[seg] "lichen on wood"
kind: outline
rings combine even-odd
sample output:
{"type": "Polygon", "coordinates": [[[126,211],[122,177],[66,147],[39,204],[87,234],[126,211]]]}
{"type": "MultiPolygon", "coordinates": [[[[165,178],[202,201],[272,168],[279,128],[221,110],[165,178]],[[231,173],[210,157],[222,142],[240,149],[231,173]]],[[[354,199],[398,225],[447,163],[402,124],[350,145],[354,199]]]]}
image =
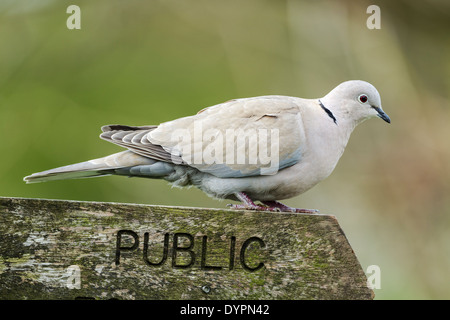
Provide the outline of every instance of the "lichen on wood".
{"type": "Polygon", "coordinates": [[[54,200],[13,198],[0,198],[0,299],[74,299],[78,297],[89,297],[97,299],[373,299],[373,291],[367,287],[365,275],[336,218],[331,215],[258,212],[197,208],[54,200]]]}

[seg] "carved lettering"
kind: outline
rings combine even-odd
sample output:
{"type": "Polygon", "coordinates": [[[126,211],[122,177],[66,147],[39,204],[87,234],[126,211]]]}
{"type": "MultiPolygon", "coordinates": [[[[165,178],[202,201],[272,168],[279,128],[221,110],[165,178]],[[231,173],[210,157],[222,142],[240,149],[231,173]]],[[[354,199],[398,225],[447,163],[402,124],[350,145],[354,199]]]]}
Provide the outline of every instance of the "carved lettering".
{"type": "Polygon", "coordinates": [[[116,248],[116,252],[115,261],[116,266],[120,264],[120,259],[121,251],[133,251],[137,249],[139,245],[139,239],[138,235],[134,231],[128,230],[119,230],[117,234],[116,248]],[[123,234],[129,235],[133,237],[134,241],[133,245],[129,247],[124,247],[120,244],[122,244],[122,235],[125,235],[123,234]]]}
{"type": "Polygon", "coordinates": [[[201,264],[201,268],[205,270],[219,270],[223,268],[219,266],[211,266],[206,264],[206,260],[207,242],[207,236],[203,236],[202,243],[202,247],[201,264]]]}
{"type": "Polygon", "coordinates": [[[148,257],[148,250],[149,234],[147,231],[144,235],[143,260],[150,266],[159,266],[163,264],[167,260],[169,243],[169,235],[167,232],[164,236],[164,242],[163,253],[162,257],[160,261],[156,263],[150,261],[148,257]]]}
{"type": "Polygon", "coordinates": [[[187,233],[175,233],[174,236],[173,244],[172,259],[172,267],[175,268],[187,268],[193,265],[195,261],[195,253],[192,249],[194,245],[194,237],[191,235],[187,233]],[[190,262],[186,264],[177,264],[177,252],[187,252],[190,256],[190,262]],[[179,247],[178,244],[178,239],[181,237],[185,237],[189,239],[190,243],[187,247],[179,247]]]}
{"type": "MultiPolygon", "coordinates": [[[[164,233],[162,242],[150,243],[150,235],[147,231],[143,235],[142,258],[148,267],[160,267],[166,264],[170,257],[172,261],[168,263],[172,268],[183,269],[198,267],[204,270],[210,270],[219,271],[225,269],[234,270],[236,266],[236,250],[237,243],[241,243],[239,251],[238,262],[245,271],[254,272],[264,267],[264,256],[263,251],[266,246],[265,242],[261,238],[255,237],[251,237],[242,242],[238,242],[235,236],[230,236],[228,240],[222,240],[228,237],[212,237],[221,241],[211,241],[209,236],[203,235],[200,240],[189,233],[174,233],[172,239],[172,245],[170,245],[170,233],[164,233]],[[225,253],[225,257],[217,256],[217,252],[221,252],[225,253]],[[211,264],[211,257],[213,257],[215,262],[211,264]],[[148,248],[163,248],[152,250],[148,248]],[[198,255],[200,262],[196,262],[198,255]],[[216,249],[218,244],[221,250],[216,249]]],[[[131,230],[119,230],[117,233],[115,254],[115,263],[117,267],[121,262],[121,257],[123,252],[131,252],[135,251],[140,254],[139,246],[141,242],[137,233],[131,230]]]]}
{"type": "Polygon", "coordinates": [[[253,242],[258,242],[261,248],[265,248],[265,244],[262,239],[261,239],[257,237],[252,237],[248,239],[247,239],[242,246],[240,253],[240,260],[243,267],[245,269],[249,271],[255,271],[263,267],[265,263],[261,262],[255,267],[251,267],[247,265],[245,258],[246,250],[250,245],[253,242]]]}

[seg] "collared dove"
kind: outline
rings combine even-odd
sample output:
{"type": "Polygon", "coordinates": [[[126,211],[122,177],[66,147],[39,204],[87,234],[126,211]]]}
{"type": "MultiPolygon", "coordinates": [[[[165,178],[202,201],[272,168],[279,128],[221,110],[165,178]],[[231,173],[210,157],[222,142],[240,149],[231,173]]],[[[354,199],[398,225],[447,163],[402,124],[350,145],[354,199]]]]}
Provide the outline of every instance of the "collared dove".
{"type": "Polygon", "coordinates": [[[65,179],[104,176],[113,174],[133,177],[162,178],[176,186],[195,186],[214,198],[229,199],[243,203],[230,206],[235,209],[242,209],[306,213],[317,212],[317,210],[291,208],[277,201],[302,194],[330,175],[344,151],[352,131],[359,123],[376,116],[389,123],[391,118],[382,110],[380,95],[374,86],[364,81],[354,80],[341,83],[321,99],[307,99],[285,96],[264,96],[231,100],[202,110],[195,115],[163,123],[157,126],[138,126],[110,125],[102,127],[101,138],[128,149],[105,157],[33,174],[23,179],[28,183],[65,179]],[[263,204],[254,204],[258,200],[263,204]]]}

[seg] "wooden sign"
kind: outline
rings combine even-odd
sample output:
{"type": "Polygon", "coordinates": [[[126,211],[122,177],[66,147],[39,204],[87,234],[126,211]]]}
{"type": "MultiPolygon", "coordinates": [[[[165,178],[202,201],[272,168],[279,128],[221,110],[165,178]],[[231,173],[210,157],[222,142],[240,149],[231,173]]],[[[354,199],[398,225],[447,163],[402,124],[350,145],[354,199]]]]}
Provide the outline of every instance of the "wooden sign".
{"type": "Polygon", "coordinates": [[[365,275],[335,216],[317,214],[313,215],[162,206],[13,198],[0,198],[0,299],[72,299],[83,298],[108,299],[373,299],[373,291],[367,287],[365,275]]]}

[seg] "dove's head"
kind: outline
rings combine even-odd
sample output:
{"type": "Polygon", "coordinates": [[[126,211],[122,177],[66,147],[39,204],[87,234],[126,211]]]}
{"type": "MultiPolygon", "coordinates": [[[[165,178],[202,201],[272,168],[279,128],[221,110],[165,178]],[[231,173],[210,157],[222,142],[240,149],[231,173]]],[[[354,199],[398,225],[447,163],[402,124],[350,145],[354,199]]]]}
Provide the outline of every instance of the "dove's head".
{"type": "Polygon", "coordinates": [[[374,86],[367,82],[359,80],[352,80],[341,83],[323,98],[320,99],[324,106],[330,110],[336,116],[338,124],[340,120],[353,122],[355,125],[367,119],[374,117],[378,117],[389,123],[390,123],[390,118],[382,109],[380,96],[377,90],[374,86]]]}

